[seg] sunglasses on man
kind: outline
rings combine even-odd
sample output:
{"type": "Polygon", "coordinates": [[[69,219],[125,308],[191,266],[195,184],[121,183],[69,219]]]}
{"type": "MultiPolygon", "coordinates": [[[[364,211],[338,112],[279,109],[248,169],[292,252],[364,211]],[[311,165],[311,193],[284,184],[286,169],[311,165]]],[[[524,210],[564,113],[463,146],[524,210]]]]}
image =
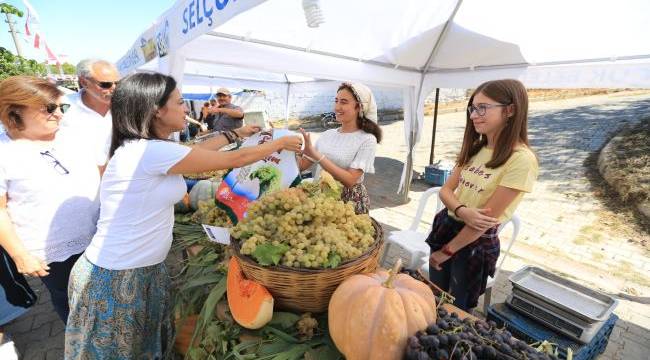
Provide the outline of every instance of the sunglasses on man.
{"type": "Polygon", "coordinates": [[[61,113],[65,113],[70,107],[72,105],[64,103],[61,104],[52,103],[45,105],[45,110],[48,114],[52,114],[58,109],[56,108],[60,108],[61,112],[61,113]]]}
{"type": "Polygon", "coordinates": [[[87,78],[89,79],[98,85],[100,88],[105,89],[107,90],[112,88],[113,86],[117,86],[119,81],[98,81],[92,78],[87,78]]]}

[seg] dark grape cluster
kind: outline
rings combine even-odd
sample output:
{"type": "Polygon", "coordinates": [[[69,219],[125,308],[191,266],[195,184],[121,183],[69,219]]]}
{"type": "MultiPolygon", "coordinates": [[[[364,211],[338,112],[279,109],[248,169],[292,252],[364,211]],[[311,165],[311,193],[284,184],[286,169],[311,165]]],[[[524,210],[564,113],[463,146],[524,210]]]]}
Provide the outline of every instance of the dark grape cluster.
{"type": "Polygon", "coordinates": [[[405,354],[405,360],[455,360],[506,359],[557,360],[557,357],[540,352],[524,342],[513,337],[510,332],[504,329],[499,329],[493,321],[474,320],[469,318],[461,320],[456,312],[449,313],[441,306],[438,310],[438,317],[436,323],[429,325],[425,331],[420,331],[408,338],[405,354]]]}

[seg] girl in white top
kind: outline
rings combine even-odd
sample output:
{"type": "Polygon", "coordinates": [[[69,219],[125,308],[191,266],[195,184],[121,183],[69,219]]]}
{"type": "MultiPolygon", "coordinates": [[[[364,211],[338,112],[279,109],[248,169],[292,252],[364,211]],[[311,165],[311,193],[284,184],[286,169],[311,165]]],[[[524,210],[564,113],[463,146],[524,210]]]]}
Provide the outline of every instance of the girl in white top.
{"type": "Polygon", "coordinates": [[[331,129],[322,134],[314,146],[311,141],[310,135],[301,129],[303,135],[305,139],[305,147],[299,167],[303,170],[316,164],[315,177],[318,178],[321,171],[324,170],[331,174],[335,179],[343,184],[342,201],[353,201],[357,213],[369,213],[369,199],[367,191],[363,183],[365,173],[374,173],[374,163],[377,144],[381,141],[382,135],[381,129],[377,124],[377,106],[371,90],[363,84],[355,83],[344,83],[339,86],[335,100],[335,112],[337,121],[341,123],[341,127],[337,129],[331,129]]]}
{"type": "Polygon", "coordinates": [[[98,191],[100,176],[92,153],[77,151],[77,139],[62,137],[58,132],[63,113],[70,105],[61,103],[62,92],[45,80],[26,76],[14,76],[6,79],[0,83],[0,115],[7,132],[0,134],[0,244],[14,261],[19,272],[28,276],[39,276],[50,292],[54,308],[65,323],[68,315],[67,285],[70,271],[75,261],[88,245],[94,233],[99,210],[98,191]]]}
{"type": "Polygon", "coordinates": [[[173,78],[161,74],[139,73],[123,79],[114,92],[112,101],[113,133],[109,159],[100,188],[101,210],[96,233],[85,253],[74,266],[70,280],[70,314],[66,330],[65,359],[99,358],[104,359],[138,358],[165,359],[171,354],[174,329],[171,320],[172,305],[169,290],[169,279],[163,262],[172,243],[173,207],[187,191],[181,174],[239,167],[252,163],[282,150],[299,151],[303,140],[297,136],[284,137],[258,146],[230,152],[217,152],[218,149],[242,136],[249,136],[260,129],[248,126],[225,133],[193,147],[184,146],[167,140],[171,133],[184,128],[186,107],[173,78]]]}

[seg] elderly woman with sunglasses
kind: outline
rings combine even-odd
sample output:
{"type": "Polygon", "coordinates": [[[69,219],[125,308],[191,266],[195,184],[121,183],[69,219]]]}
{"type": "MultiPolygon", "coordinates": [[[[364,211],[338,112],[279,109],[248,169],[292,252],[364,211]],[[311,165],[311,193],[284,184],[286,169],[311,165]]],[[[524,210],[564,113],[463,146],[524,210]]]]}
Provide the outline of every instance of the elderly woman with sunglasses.
{"type": "Polygon", "coordinates": [[[0,135],[0,243],[14,262],[19,273],[28,276],[39,277],[49,290],[55,310],[65,323],[69,310],[68,305],[67,288],[70,271],[76,260],[86,248],[95,232],[99,209],[98,191],[100,176],[92,154],[76,150],[74,139],[57,135],[59,124],[68,105],[61,102],[63,93],[54,85],[43,79],[26,76],[13,76],[0,82],[0,118],[6,131],[0,135]]]}

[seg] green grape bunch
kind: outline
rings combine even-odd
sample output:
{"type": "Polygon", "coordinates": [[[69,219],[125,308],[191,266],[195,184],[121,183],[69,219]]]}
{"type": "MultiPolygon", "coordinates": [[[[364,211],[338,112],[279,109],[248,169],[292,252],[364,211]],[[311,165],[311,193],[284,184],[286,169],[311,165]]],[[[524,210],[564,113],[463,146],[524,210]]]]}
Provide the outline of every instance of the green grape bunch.
{"type": "Polygon", "coordinates": [[[277,263],[290,267],[319,268],[336,267],[339,263],[356,258],[367,252],[374,242],[375,231],[369,216],[355,214],[353,205],[318,192],[308,192],[308,189],[292,188],[266,195],[249,206],[247,217],[238,223],[231,231],[233,237],[241,241],[241,254],[250,255],[259,260],[261,250],[267,251],[269,245],[276,248],[287,250],[282,253],[277,263]]]}
{"type": "Polygon", "coordinates": [[[222,209],[216,206],[213,201],[199,201],[198,208],[195,212],[191,215],[190,220],[195,223],[229,228],[232,227],[232,222],[226,212],[222,209]]]}

